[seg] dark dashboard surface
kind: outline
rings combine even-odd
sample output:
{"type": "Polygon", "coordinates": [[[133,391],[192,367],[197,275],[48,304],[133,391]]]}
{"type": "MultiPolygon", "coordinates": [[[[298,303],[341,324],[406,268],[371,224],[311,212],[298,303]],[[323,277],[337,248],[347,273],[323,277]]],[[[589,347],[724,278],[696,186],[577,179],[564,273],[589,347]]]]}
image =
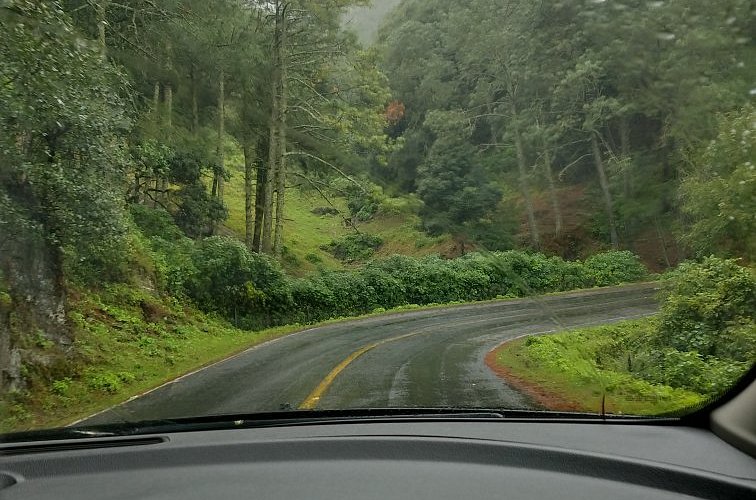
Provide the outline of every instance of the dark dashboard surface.
{"type": "Polygon", "coordinates": [[[280,499],[287,498],[409,498],[416,499],[505,498],[521,499],[756,498],[756,460],[717,438],[707,430],[667,425],[596,423],[537,423],[490,421],[408,421],[392,423],[348,423],[165,434],[55,442],[51,448],[38,449],[21,444],[5,445],[0,451],[0,498],[17,499],[179,499],[224,498],[280,499]]]}

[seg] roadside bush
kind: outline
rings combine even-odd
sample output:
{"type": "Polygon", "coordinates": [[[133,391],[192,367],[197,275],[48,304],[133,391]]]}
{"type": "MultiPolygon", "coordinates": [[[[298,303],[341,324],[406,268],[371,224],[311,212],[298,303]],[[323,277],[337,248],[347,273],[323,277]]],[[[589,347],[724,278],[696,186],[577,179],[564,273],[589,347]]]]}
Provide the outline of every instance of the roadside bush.
{"type": "Polygon", "coordinates": [[[188,238],[182,236],[175,240],[156,236],[149,239],[159,289],[174,297],[181,298],[188,296],[186,284],[192,280],[198,271],[193,261],[194,242],[188,238]]]}
{"type": "Polygon", "coordinates": [[[634,374],[652,383],[667,385],[671,387],[683,388],[707,395],[716,395],[727,389],[750,367],[750,363],[727,361],[712,357],[706,357],[695,351],[682,352],[672,348],[643,351],[638,360],[644,367],[634,374]]]}
{"type": "Polygon", "coordinates": [[[595,286],[609,286],[624,283],[636,282],[648,277],[648,272],[638,256],[628,251],[612,251],[598,254],[597,254],[586,259],[585,266],[595,286]]]}
{"type": "MultiPolygon", "coordinates": [[[[567,290],[592,285],[593,278],[586,266],[579,262],[566,262],[560,258],[515,251],[468,255],[452,261],[434,255],[418,259],[398,254],[387,259],[372,261],[356,271],[326,271],[301,279],[285,279],[279,268],[266,257],[250,253],[239,243],[221,238],[210,238],[197,244],[191,259],[194,270],[186,284],[187,294],[204,310],[218,312],[236,320],[247,318],[244,325],[295,322],[304,323],[332,318],[365,314],[380,308],[386,310],[411,304],[422,305],[462,302],[567,290]]],[[[618,284],[620,279],[616,277],[610,284],[618,284]]]]}
{"type": "Polygon", "coordinates": [[[665,345],[681,351],[696,351],[705,356],[715,356],[753,362],[756,336],[753,313],[756,309],[756,281],[753,271],[738,265],[736,261],[710,257],[699,263],[683,263],[674,271],[668,274],[663,281],[663,292],[665,299],[661,314],[660,341],[665,345]]]}
{"type": "Polygon", "coordinates": [[[192,258],[197,272],[187,283],[187,290],[189,295],[199,307],[206,311],[220,312],[237,321],[243,316],[264,323],[272,323],[278,317],[286,314],[291,304],[291,296],[288,284],[280,267],[274,260],[266,256],[249,252],[243,244],[235,240],[221,237],[210,237],[196,244],[192,258]]]}
{"type": "Polygon", "coordinates": [[[296,279],[291,281],[290,286],[293,306],[291,312],[291,318],[293,322],[306,323],[327,319],[327,311],[331,311],[335,310],[333,293],[322,281],[314,279],[296,279]]]}
{"type": "Polygon", "coordinates": [[[383,239],[378,236],[362,233],[357,234],[350,234],[333,241],[328,245],[324,246],[323,249],[329,252],[339,259],[348,262],[368,259],[373,256],[374,252],[383,244],[383,239]]]}
{"type": "Polygon", "coordinates": [[[405,283],[382,268],[368,264],[361,272],[366,284],[373,290],[379,307],[386,309],[390,309],[408,303],[405,283]]]}
{"type": "Polygon", "coordinates": [[[197,271],[192,256],[194,249],[194,241],[185,236],[182,230],[178,227],[169,213],[164,210],[151,208],[141,205],[132,205],[130,209],[133,220],[139,231],[146,239],[159,290],[172,296],[180,298],[187,296],[186,283],[191,280],[197,271]]]}

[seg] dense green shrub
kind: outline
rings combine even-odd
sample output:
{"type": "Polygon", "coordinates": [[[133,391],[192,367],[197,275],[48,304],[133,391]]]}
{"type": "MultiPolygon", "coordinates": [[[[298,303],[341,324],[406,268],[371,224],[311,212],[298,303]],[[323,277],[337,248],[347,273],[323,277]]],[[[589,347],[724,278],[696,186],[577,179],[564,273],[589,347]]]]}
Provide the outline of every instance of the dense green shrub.
{"type": "MultiPolygon", "coordinates": [[[[316,321],[336,317],[351,316],[413,304],[424,305],[492,299],[503,296],[513,297],[585,287],[593,284],[593,276],[582,262],[566,262],[560,258],[514,251],[470,255],[450,261],[435,255],[421,258],[396,255],[387,259],[372,261],[356,271],[324,271],[306,278],[287,279],[278,266],[267,257],[250,253],[240,242],[216,237],[195,243],[185,238],[183,244],[170,243],[156,236],[151,239],[153,249],[159,255],[157,267],[169,287],[182,290],[204,310],[218,312],[244,326],[316,321]],[[186,276],[184,283],[171,281],[174,275],[178,281],[181,275],[186,276]]],[[[625,275],[605,280],[608,284],[616,284],[627,279],[625,275]]]]}
{"type": "Polygon", "coordinates": [[[353,261],[370,259],[374,253],[383,243],[383,239],[379,236],[361,233],[349,234],[331,242],[330,244],[323,247],[323,249],[331,253],[338,259],[349,262],[353,261]]]}
{"type": "Polygon", "coordinates": [[[367,221],[372,219],[378,211],[381,206],[381,201],[384,197],[383,192],[381,187],[365,179],[363,179],[358,183],[346,178],[341,177],[334,179],[331,183],[331,187],[338,193],[346,198],[349,211],[351,216],[360,221],[367,221]]]}
{"type": "Polygon", "coordinates": [[[593,281],[593,284],[597,286],[608,286],[616,284],[635,282],[644,279],[648,276],[648,272],[640,260],[638,256],[628,251],[613,251],[609,252],[597,254],[586,259],[585,266],[593,281]]]}
{"type": "Polygon", "coordinates": [[[186,237],[170,215],[165,210],[152,208],[141,205],[132,205],[130,209],[131,215],[139,231],[146,239],[159,290],[175,297],[181,298],[187,296],[186,283],[192,280],[197,271],[192,257],[194,250],[194,241],[186,237]]]}
{"type": "Polygon", "coordinates": [[[250,253],[242,243],[232,239],[220,237],[211,237],[197,243],[193,255],[193,262],[198,272],[187,283],[188,294],[203,310],[220,312],[238,321],[240,317],[254,318],[257,322],[266,323],[273,322],[277,316],[285,313],[291,305],[291,296],[288,282],[278,264],[272,259],[264,255],[250,253]]]}
{"type": "MultiPolygon", "coordinates": [[[[366,313],[378,308],[387,309],[409,304],[421,305],[491,299],[502,296],[522,296],[539,293],[568,290],[592,285],[594,281],[592,271],[580,262],[568,262],[559,258],[514,251],[470,255],[458,259],[446,260],[434,255],[420,259],[397,255],[387,259],[369,262],[361,270],[350,272],[324,272],[318,275],[292,282],[293,307],[290,317],[297,321],[307,321],[366,313]]],[[[629,274],[616,273],[613,277],[607,274],[603,282],[607,284],[617,284],[628,279],[629,274]]],[[[635,274],[645,277],[645,272],[635,274]]]]}
{"type": "Polygon", "coordinates": [[[665,300],[662,310],[660,330],[660,339],[663,344],[681,351],[696,351],[702,355],[723,357],[744,361],[753,361],[756,347],[756,335],[753,314],[756,309],[756,278],[750,269],[739,266],[736,261],[710,257],[699,263],[682,263],[677,270],[668,274],[663,282],[665,300]]]}
{"type": "Polygon", "coordinates": [[[161,208],[151,208],[147,206],[139,204],[133,204],[129,208],[132,219],[141,232],[146,236],[151,238],[157,236],[170,240],[175,240],[184,236],[180,229],[175,223],[171,215],[165,210],[161,208]]]}
{"type": "Polygon", "coordinates": [[[650,382],[689,390],[708,395],[716,395],[727,389],[749,368],[751,363],[720,359],[713,357],[706,357],[695,351],[688,351],[682,352],[673,348],[651,349],[647,348],[640,352],[636,361],[640,366],[635,375],[650,382]]]}

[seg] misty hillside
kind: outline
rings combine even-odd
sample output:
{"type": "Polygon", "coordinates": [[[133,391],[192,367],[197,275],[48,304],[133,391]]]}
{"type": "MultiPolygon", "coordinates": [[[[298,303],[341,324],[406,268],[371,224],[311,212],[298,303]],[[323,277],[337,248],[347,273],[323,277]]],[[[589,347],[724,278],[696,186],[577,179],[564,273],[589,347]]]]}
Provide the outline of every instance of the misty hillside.
{"type": "Polygon", "coordinates": [[[374,42],[379,27],[382,21],[391,10],[399,4],[402,0],[374,0],[371,6],[367,7],[355,7],[351,9],[344,19],[344,26],[348,29],[355,31],[359,35],[360,41],[364,44],[369,45],[374,42]]]}

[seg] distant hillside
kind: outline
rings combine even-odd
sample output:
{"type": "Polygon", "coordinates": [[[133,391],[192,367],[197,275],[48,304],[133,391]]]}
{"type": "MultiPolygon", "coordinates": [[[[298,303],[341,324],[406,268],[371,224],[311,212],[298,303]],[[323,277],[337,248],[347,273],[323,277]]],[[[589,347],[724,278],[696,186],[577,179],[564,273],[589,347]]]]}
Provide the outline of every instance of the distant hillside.
{"type": "Polygon", "coordinates": [[[369,45],[374,42],[381,23],[388,13],[399,4],[402,0],[374,0],[372,5],[368,7],[353,7],[345,17],[343,21],[345,27],[354,31],[358,34],[361,41],[364,45],[369,45]]]}

